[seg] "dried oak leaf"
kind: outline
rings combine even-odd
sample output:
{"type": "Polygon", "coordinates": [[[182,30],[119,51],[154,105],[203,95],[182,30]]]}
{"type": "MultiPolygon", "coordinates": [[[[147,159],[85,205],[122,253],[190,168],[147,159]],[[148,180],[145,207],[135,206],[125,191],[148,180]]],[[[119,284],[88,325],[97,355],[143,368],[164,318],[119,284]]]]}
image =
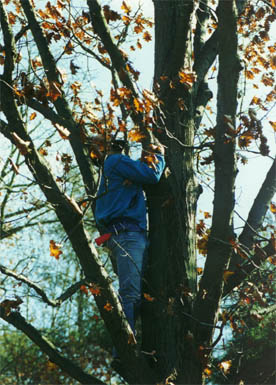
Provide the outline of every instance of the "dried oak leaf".
{"type": "Polygon", "coordinates": [[[55,241],[54,240],[50,240],[50,244],[49,246],[50,252],[50,256],[52,256],[56,258],[57,260],[59,259],[61,254],[63,253],[61,249],[62,245],[60,244],[55,243],[55,241]]]}

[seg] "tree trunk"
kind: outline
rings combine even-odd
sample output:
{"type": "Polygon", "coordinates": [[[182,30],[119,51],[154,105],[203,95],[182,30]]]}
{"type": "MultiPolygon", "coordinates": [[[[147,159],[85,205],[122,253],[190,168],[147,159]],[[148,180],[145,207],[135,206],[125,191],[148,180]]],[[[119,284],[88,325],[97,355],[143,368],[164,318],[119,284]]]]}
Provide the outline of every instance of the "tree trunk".
{"type": "Polygon", "coordinates": [[[196,384],[201,383],[201,367],[198,360],[190,359],[191,355],[196,354],[194,344],[190,339],[192,300],[196,293],[196,274],[195,225],[196,204],[198,196],[198,187],[194,178],[193,161],[193,152],[194,128],[192,94],[191,90],[179,82],[178,74],[184,66],[184,59],[187,52],[187,45],[190,21],[193,13],[193,3],[185,1],[172,2],[166,1],[155,1],[155,85],[155,89],[163,103],[161,111],[156,112],[157,128],[162,131],[159,135],[162,142],[168,145],[166,157],[169,172],[164,176],[159,185],[147,190],[148,204],[149,208],[150,238],[149,261],[145,279],[145,291],[155,299],[151,302],[145,301],[143,308],[143,349],[148,352],[155,352],[156,361],[152,362],[161,379],[169,377],[177,383],[183,383],[196,384]]]}

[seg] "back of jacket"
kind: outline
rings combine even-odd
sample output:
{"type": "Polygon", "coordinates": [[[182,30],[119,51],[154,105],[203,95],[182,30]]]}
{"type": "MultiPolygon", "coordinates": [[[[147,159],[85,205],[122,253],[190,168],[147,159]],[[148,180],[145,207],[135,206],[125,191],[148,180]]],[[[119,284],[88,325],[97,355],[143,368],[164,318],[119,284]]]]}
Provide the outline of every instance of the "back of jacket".
{"type": "Polygon", "coordinates": [[[120,154],[113,154],[108,156],[104,163],[104,168],[97,197],[95,215],[98,226],[107,226],[113,220],[117,218],[128,218],[137,222],[141,229],[146,230],[147,226],[146,213],[146,204],[142,186],[144,184],[152,184],[158,182],[162,174],[165,164],[164,157],[160,155],[156,155],[158,160],[155,169],[151,168],[146,164],[139,160],[135,161],[124,155],[120,154]]]}

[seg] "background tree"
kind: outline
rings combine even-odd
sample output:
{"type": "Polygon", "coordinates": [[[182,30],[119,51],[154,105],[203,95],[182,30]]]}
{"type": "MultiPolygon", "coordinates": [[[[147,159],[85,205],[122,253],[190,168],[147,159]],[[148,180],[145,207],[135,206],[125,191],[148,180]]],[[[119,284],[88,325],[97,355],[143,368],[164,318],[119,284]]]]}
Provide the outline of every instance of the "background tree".
{"type": "Polygon", "coordinates": [[[228,344],[223,344],[221,351],[215,358],[212,363],[213,374],[212,378],[213,382],[222,384],[226,383],[230,384],[242,382],[248,384],[252,383],[261,384],[274,382],[275,374],[275,361],[270,358],[274,356],[275,348],[275,270],[273,260],[271,259],[263,262],[250,276],[246,283],[240,286],[240,292],[236,293],[232,292],[230,301],[226,302],[221,317],[223,318],[227,313],[230,320],[230,329],[233,335],[228,344]]]}
{"type": "MultiPolygon", "coordinates": [[[[275,123],[269,115],[274,103],[275,48],[270,42],[269,32],[275,19],[275,2],[219,1],[155,0],[155,61],[153,90],[140,89],[139,73],[131,61],[131,54],[151,38],[152,21],[145,17],[141,8],[134,9],[124,0],[118,10],[96,0],[88,0],[84,9],[74,8],[70,1],[50,1],[37,4],[29,0],[0,0],[1,42],[1,132],[12,146],[11,151],[16,160],[3,153],[3,159],[10,159],[12,177],[2,174],[6,192],[27,177],[31,185],[24,187],[30,196],[23,211],[47,209],[63,227],[62,243],[51,233],[48,240],[52,257],[58,260],[69,245],[77,263],[64,281],[54,271],[47,282],[63,282],[52,295],[56,300],[51,300],[48,291],[36,283],[36,269],[25,268],[28,274],[12,271],[2,264],[1,272],[33,291],[49,306],[66,308],[66,302],[79,290],[92,293],[100,315],[121,358],[117,371],[129,383],[154,383],[203,384],[211,372],[211,355],[227,323],[234,322],[232,314],[226,311],[219,314],[225,298],[238,303],[252,288],[251,278],[262,263],[273,264],[275,257],[275,240],[271,231],[264,237],[261,233],[267,209],[276,212],[272,200],[276,187],[275,160],[271,157],[266,134],[275,128],[275,123]],[[94,203],[101,169],[90,160],[96,156],[88,147],[96,133],[122,135],[131,142],[140,143],[147,150],[158,140],[166,146],[167,169],[159,185],[146,189],[149,209],[150,239],[149,262],[144,282],[145,298],[141,329],[141,352],[123,313],[108,272],[104,255],[99,255],[91,239],[95,224],[89,214],[94,203]],[[271,165],[242,229],[236,230],[233,218],[237,210],[236,179],[239,162],[246,163],[245,152],[269,157],[271,165]],[[204,218],[196,225],[196,206],[203,187],[210,182],[210,174],[214,180],[212,213],[204,211],[204,218]],[[196,244],[200,253],[207,257],[204,268],[198,265],[196,244]],[[217,84],[216,107],[212,103],[212,78],[217,84]],[[110,85],[101,74],[93,75],[100,68],[109,75],[110,85]],[[45,120],[33,131],[38,113],[45,120]],[[255,91],[248,102],[247,92],[250,83],[255,91]],[[213,108],[217,123],[208,123],[213,108]],[[100,85],[91,87],[91,78],[100,85]],[[197,273],[202,273],[201,280],[197,280],[197,273]],[[232,298],[233,288],[238,294],[232,298]],[[208,217],[212,218],[208,229],[208,217]]],[[[65,342],[60,350],[45,338],[38,318],[34,322],[20,314],[19,306],[26,308],[27,295],[23,300],[16,289],[14,299],[6,298],[1,303],[1,318],[29,337],[63,372],[82,383],[99,384],[106,380],[89,364],[84,347],[89,341],[89,320],[81,317],[88,305],[81,297],[75,302],[74,319],[78,321],[81,354],[77,354],[65,342]]],[[[1,235],[19,234],[19,225],[7,230],[8,212],[2,209],[0,222],[5,225],[1,235]]],[[[69,344],[68,324],[55,323],[56,336],[64,335],[69,344]]],[[[270,294],[265,285],[250,292],[252,299],[270,294]]],[[[70,262],[64,257],[61,266],[70,269],[70,262]]],[[[17,220],[21,209],[17,202],[14,208],[17,220]]],[[[7,207],[9,195],[5,193],[2,207],[7,207]]],[[[148,156],[147,160],[153,168],[154,157],[148,156]]],[[[25,217],[22,228],[27,225],[29,218],[25,217]]],[[[3,288],[10,288],[4,279],[3,288]]]]}

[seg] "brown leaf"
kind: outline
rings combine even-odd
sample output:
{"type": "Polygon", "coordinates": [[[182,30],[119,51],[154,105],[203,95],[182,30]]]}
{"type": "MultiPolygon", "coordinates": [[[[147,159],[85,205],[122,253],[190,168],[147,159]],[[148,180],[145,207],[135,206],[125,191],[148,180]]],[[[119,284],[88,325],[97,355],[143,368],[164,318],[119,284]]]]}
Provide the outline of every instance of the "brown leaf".
{"type": "Polygon", "coordinates": [[[227,374],[229,372],[232,365],[232,361],[230,360],[226,361],[224,361],[220,363],[219,363],[218,367],[225,373],[223,374],[227,374]]]}
{"type": "Polygon", "coordinates": [[[138,142],[146,136],[142,133],[138,131],[132,130],[128,132],[128,138],[129,140],[138,142]]]}
{"type": "Polygon", "coordinates": [[[69,55],[73,53],[74,47],[73,43],[70,41],[69,41],[64,48],[64,53],[69,55]]]}
{"type": "Polygon", "coordinates": [[[134,104],[135,110],[138,112],[142,112],[144,111],[143,106],[143,105],[139,100],[138,98],[134,98],[133,102],[134,104]]]}
{"type": "Polygon", "coordinates": [[[203,273],[203,268],[199,267],[197,267],[197,273],[198,275],[202,275],[203,273]]]}
{"type": "Polygon", "coordinates": [[[271,202],[270,207],[271,212],[275,214],[276,214],[276,205],[271,202]]]}
{"type": "Polygon", "coordinates": [[[34,120],[37,115],[36,112],[33,112],[30,116],[29,120],[30,118],[30,121],[34,120]]]}
{"type": "Polygon", "coordinates": [[[41,67],[43,65],[41,59],[39,57],[35,57],[37,58],[31,60],[31,64],[32,64],[34,71],[37,67],[41,67]]]}
{"type": "Polygon", "coordinates": [[[88,290],[86,286],[85,285],[81,285],[80,288],[81,291],[87,295],[88,295],[88,290]]]}
{"type": "Polygon", "coordinates": [[[255,104],[260,105],[261,103],[261,99],[255,96],[254,96],[251,101],[250,104],[250,105],[255,104]]]}
{"type": "Polygon", "coordinates": [[[189,85],[190,86],[195,82],[196,78],[196,74],[193,72],[191,72],[184,70],[180,71],[179,70],[178,76],[179,74],[180,83],[189,85]]]}
{"type": "Polygon", "coordinates": [[[112,306],[109,302],[107,302],[104,307],[105,310],[108,311],[112,311],[113,307],[112,306]]]}
{"type": "Polygon", "coordinates": [[[148,294],[147,293],[143,293],[144,298],[148,301],[151,302],[155,301],[153,300],[155,299],[148,294]]]}
{"type": "Polygon", "coordinates": [[[226,283],[230,276],[234,275],[235,273],[235,272],[227,270],[225,270],[223,274],[223,279],[225,283],[226,283]]]}
{"type": "Polygon", "coordinates": [[[137,34],[141,33],[144,29],[144,26],[140,24],[138,26],[137,24],[134,28],[134,32],[137,34]]]}
{"type": "Polygon", "coordinates": [[[0,303],[0,306],[4,308],[5,316],[7,316],[7,318],[10,314],[12,309],[18,309],[18,308],[23,302],[21,298],[17,296],[15,296],[16,298],[16,300],[5,300],[0,303]]]}
{"type": "Polygon", "coordinates": [[[212,370],[208,367],[206,367],[203,372],[204,372],[204,376],[206,377],[210,377],[212,373],[212,370]]]}
{"type": "Polygon", "coordinates": [[[122,4],[121,8],[125,13],[129,14],[131,12],[131,8],[127,1],[123,1],[122,4]]]}
{"type": "Polygon", "coordinates": [[[246,70],[245,73],[246,78],[251,79],[255,78],[254,77],[254,73],[252,71],[246,70]]]}
{"type": "Polygon", "coordinates": [[[61,86],[58,82],[52,81],[54,82],[50,82],[49,88],[47,94],[45,95],[53,101],[56,101],[58,98],[62,96],[61,86]]]}
{"type": "Polygon", "coordinates": [[[103,8],[104,15],[107,22],[108,24],[111,20],[112,21],[120,20],[121,18],[119,14],[115,11],[111,10],[109,5],[104,5],[103,8]]]}
{"type": "Polygon", "coordinates": [[[137,43],[136,44],[139,49],[142,49],[142,45],[139,39],[137,39],[137,43]]]}
{"type": "Polygon", "coordinates": [[[143,35],[143,39],[148,42],[152,40],[152,38],[151,34],[147,31],[145,31],[143,35]]]}
{"type": "Polygon", "coordinates": [[[47,156],[48,154],[47,150],[42,147],[39,149],[39,153],[44,156],[47,156]]]}
{"type": "Polygon", "coordinates": [[[100,288],[95,284],[93,284],[90,288],[89,286],[89,291],[95,296],[101,295],[100,294],[100,288]]]}
{"type": "Polygon", "coordinates": [[[78,69],[80,69],[80,67],[74,64],[73,60],[71,60],[70,63],[70,69],[72,74],[74,75],[76,74],[78,69]]]}
{"type": "Polygon", "coordinates": [[[56,244],[54,240],[50,240],[50,246],[49,244],[50,252],[50,256],[52,256],[56,258],[58,260],[60,256],[63,252],[60,250],[62,246],[61,244],[56,244]]]}
{"type": "Polygon", "coordinates": [[[129,335],[128,340],[128,344],[132,345],[136,345],[137,343],[136,339],[134,335],[135,334],[131,332],[129,335]]]}
{"type": "Polygon", "coordinates": [[[275,70],[276,68],[276,55],[275,55],[271,57],[270,61],[270,65],[271,69],[275,70]]]}
{"type": "Polygon", "coordinates": [[[8,15],[8,20],[11,25],[14,25],[16,22],[16,15],[11,12],[9,12],[8,15]]]}
{"type": "Polygon", "coordinates": [[[269,121],[270,124],[273,128],[276,133],[276,122],[269,121]]]}

